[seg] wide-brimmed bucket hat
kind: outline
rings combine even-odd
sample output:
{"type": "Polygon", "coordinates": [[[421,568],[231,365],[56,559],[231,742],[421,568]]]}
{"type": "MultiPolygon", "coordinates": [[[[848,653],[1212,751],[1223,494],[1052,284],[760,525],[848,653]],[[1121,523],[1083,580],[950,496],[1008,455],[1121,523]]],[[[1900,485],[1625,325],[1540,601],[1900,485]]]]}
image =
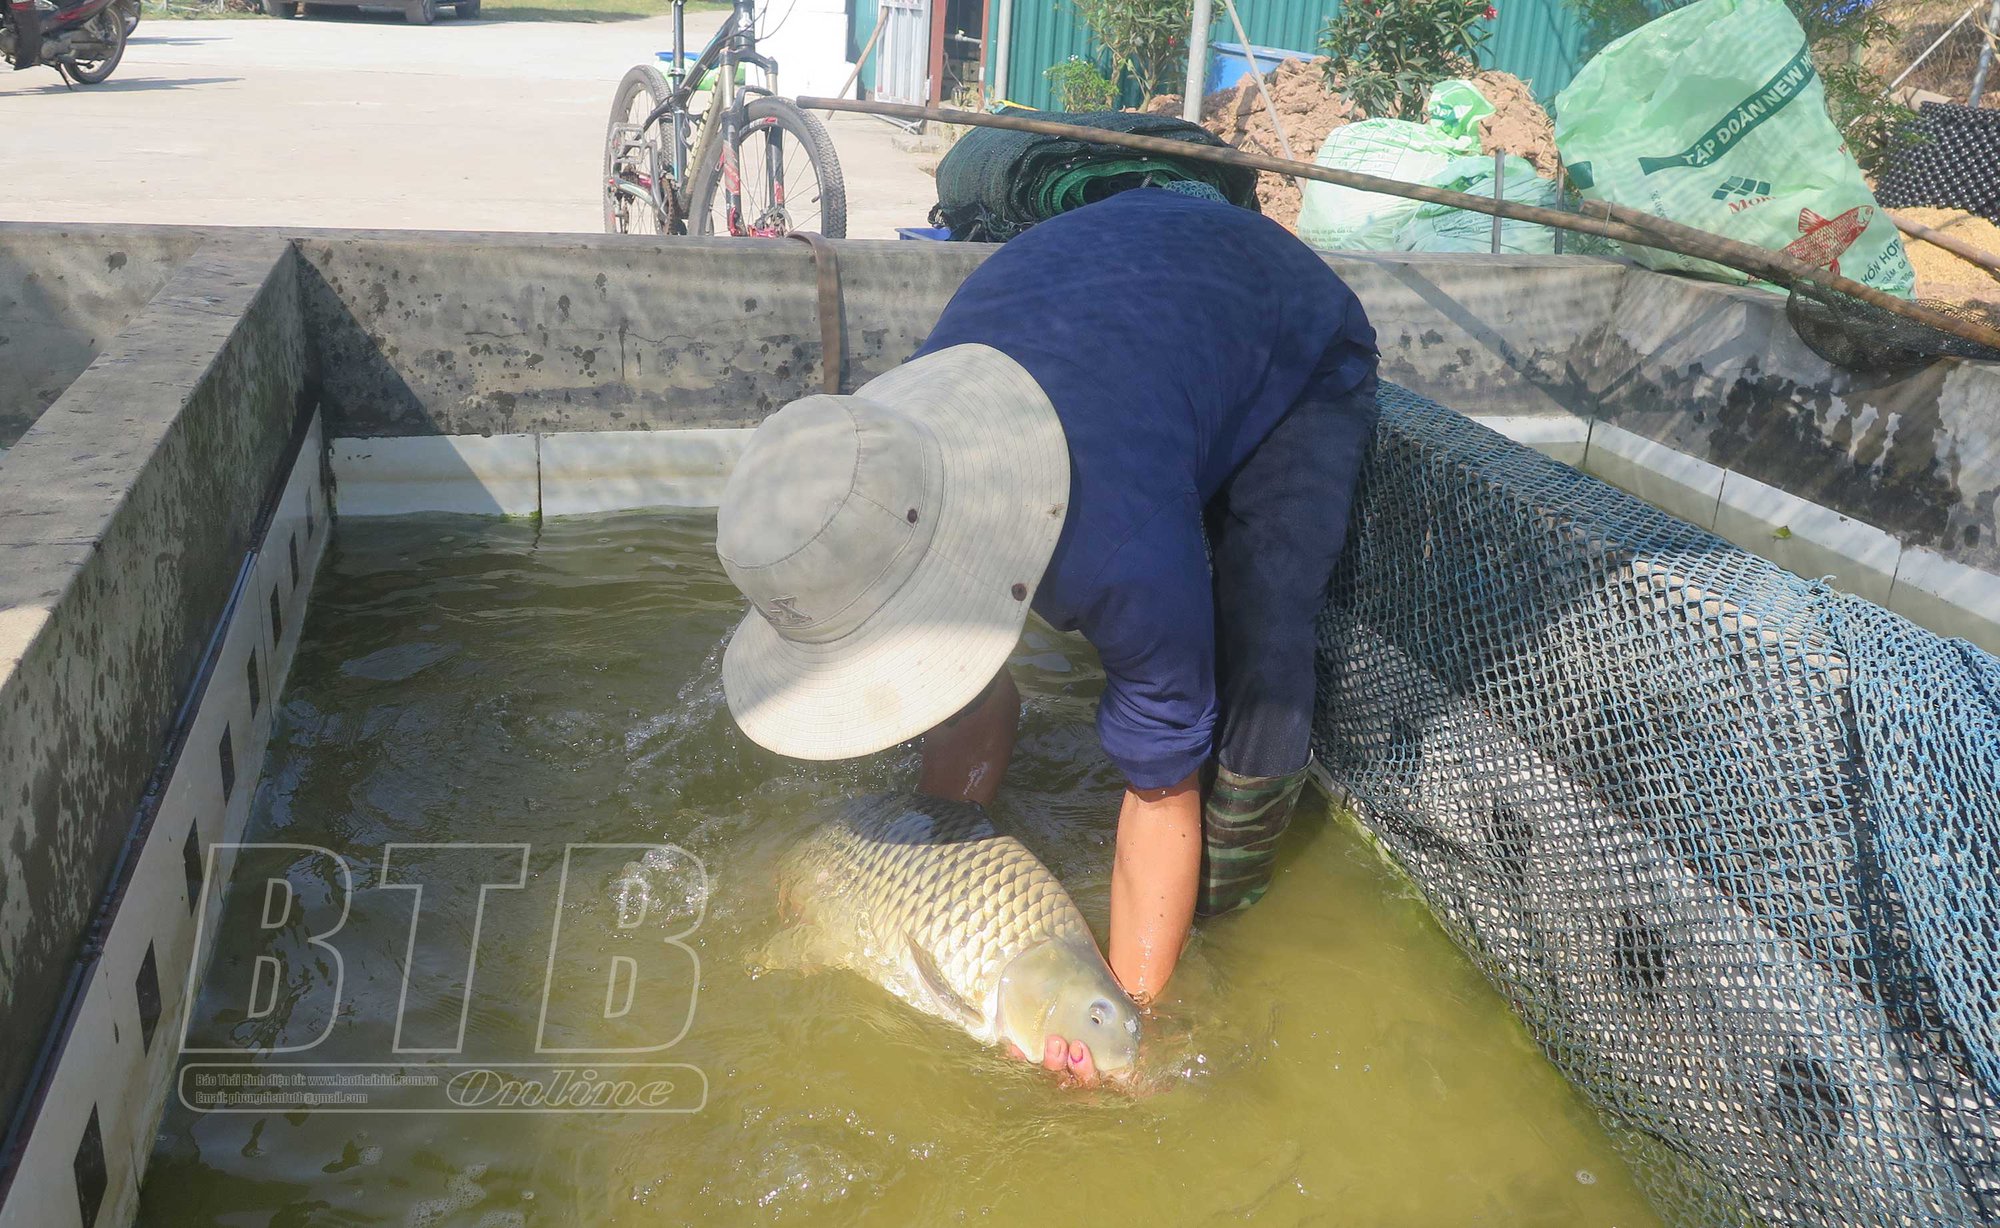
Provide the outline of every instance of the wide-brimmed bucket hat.
{"type": "Polygon", "coordinates": [[[1062,426],[1044,391],[1021,365],[989,346],[961,344],[924,356],[870,381],[851,395],[812,395],[786,405],[758,428],[726,485],[719,512],[717,547],[723,566],[753,606],[724,650],[722,675],[729,708],[744,733],[765,748],[796,758],[826,760],[872,753],[922,733],[950,717],[980,694],[1016,645],[1039,581],[1056,547],[1069,501],[1069,460],[1062,426]]]}

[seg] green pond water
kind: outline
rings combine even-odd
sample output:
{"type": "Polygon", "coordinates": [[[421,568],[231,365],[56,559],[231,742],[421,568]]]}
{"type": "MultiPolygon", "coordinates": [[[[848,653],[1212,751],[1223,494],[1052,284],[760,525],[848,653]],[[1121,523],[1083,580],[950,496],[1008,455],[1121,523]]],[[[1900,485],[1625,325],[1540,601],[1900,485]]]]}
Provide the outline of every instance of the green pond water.
{"type": "MultiPolygon", "coordinates": [[[[664,939],[682,935],[699,968],[650,980],[620,1016],[588,1033],[599,1048],[677,1044],[630,1060],[684,1063],[706,1076],[705,1105],[691,1113],[347,1113],[313,1109],[201,1114],[174,1103],[161,1126],[140,1215],[147,1225],[319,1225],[1002,1224],[1646,1225],[1654,1222],[1588,1107],[1541,1058],[1506,1007],[1347,821],[1308,795],[1271,894],[1250,912],[1202,926],[1148,1034],[1140,1091],[1063,1089],[849,974],[758,973],[750,955],[778,929],[772,866],[820,806],[915,780],[908,748],[849,764],[805,765],[766,754],[735,733],[720,692],[719,648],[742,605],[712,556],[712,517],[635,515],[545,522],[439,519],[344,523],[321,572],[246,839],[331,849],[351,867],[346,923],[313,948],[305,925],[225,924],[188,1036],[218,1046],[313,1045],[269,1060],[358,1063],[571,1061],[534,1052],[545,996],[556,1020],[601,1016],[621,953],[655,959],[664,939]],[[424,851],[389,847],[466,841],[530,847],[510,889],[452,895],[444,870],[412,942],[413,891],[393,889],[383,859],[416,866],[424,851]],[[579,854],[564,879],[565,844],[676,845],[705,866],[707,887],[681,854],[579,854]],[[263,957],[277,960],[260,1015],[224,991],[263,957]]],[[[1048,862],[1100,928],[1106,911],[1118,778],[1097,747],[1091,717],[1101,675],[1082,641],[1032,626],[1012,665],[1028,703],[1018,751],[994,817],[1048,862]]],[[[330,906],[336,878],[304,855],[289,870],[300,903],[330,906]]]]}

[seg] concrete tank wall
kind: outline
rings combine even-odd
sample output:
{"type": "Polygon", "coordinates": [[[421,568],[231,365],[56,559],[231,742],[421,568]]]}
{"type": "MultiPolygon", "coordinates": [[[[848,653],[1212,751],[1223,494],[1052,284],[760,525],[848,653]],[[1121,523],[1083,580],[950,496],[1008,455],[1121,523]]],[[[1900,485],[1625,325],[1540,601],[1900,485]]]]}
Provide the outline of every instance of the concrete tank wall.
{"type": "MultiPolygon", "coordinates": [[[[319,389],[332,435],[353,437],[656,429],[695,426],[753,425],[782,404],[819,387],[817,300],[811,251],[801,243],[687,239],[666,245],[614,237],[425,237],[421,239],[309,238],[300,241],[308,319],[317,344],[319,389]]],[[[972,246],[854,242],[839,245],[851,385],[899,364],[922,339],[953,290],[986,254],[972,246]]]]}
{"type": "Polygon", "coordinates": [[[11,446],[197,247],[199,238],[188,232],[70,230],[64,227],[30,230],[0,230],[0,451],[11,446]]]}
{"type": "Polygon", "coordinates": [[[1995,501],[2000,495],[2000,368],[1946,360],[1895,375],[1854,375],[1829,365],[1799,341],[1776,296],[1650,274],[1630,276],[1589,366],[1588,381],[1598,418],[1701,460],[1812,500],[1963,564],[2000,573],[2000,536],[1996,536],[1995,501]]]}
{"type": "MultiPolygon", "coordinates": [[[[2000,645],[2000,614],[1977,625],[1956,623],[1944,607],[1999,606],[2000,369],[1948,360],[1894,376],[1850,376],[1816,357],[1790,330],[1780,296],[1675,278],[1600,258],[1334,253],[1325,258],[1360,294],[1378,331],[1385,377],[1502,428],[1785,566],[1817,576],[1987,645],[2000,645]]],[[[780,404],[819,386],[812,261],[803,245],[569,237],[302,236],[307,303],[331,435],[356,439],[425,434],[503,436],[511,442],[486,449],[518,486],[536,474],[536,440],[546,434],[750,426],[780,404]]],[[[966,244],[841,243],[851,387],[906,357],[985,251],[966,244]]],[[[533,512],[533,499],[484,505],[533,512]]]]}
{"type": "MultiPolygon", "coordinates": [[[[306,302],[331,433],[351,437],[656,429],[676,427],[752,425],[784,402],[818,388],[816,292],[810,253],[801,243],[680,240],[668,245],[615,237],[428,236],[303,238],[306,302]]],[[[1385,375],[1438,399],[1496,414],[1589,413],[1588,357],[1611,316],[1626,266],[1590,258],[1337,255],[1328,260],[1362,294],[1382,340],[1385,375]]],[[[856,241],[839,244],[851,387],[901,362],[916,347],[965,277],[993,249],[971,245],[856,241]]]]}
{"type": "Polygon", "coordinates": [[[307,352],[294,259],[281,240],[255,239],[199,248],[0,462],[0,986],[0,1035],[0,1105],[14,1106],[62,997],[83,940],[249,543],[279,454],[293,437],[304,403],[307,352]]]}

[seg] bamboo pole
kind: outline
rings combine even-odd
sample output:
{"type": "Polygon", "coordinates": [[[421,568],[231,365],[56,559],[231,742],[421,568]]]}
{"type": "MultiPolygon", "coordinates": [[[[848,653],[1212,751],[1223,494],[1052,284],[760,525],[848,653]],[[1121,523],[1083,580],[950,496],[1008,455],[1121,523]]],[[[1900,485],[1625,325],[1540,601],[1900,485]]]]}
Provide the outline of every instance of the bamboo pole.
{"type": "Polygon", "coordinates": [[[1941,230],[1919,223],[1908,221],[1893,214],[1889,215],[1899,230],[1951,253],[1970,263],[1996,273],[2000,273],[2000,257],[1987,252],[1941,230]]]}
{"type": "Polygon", "coordinates": [[[852,71],[837,94],[844,97],[848,90],[854,88],[876,46],[888,22],[886,13],[878,9],[876,24],[860,53],[852,71]]]}
{"type": "Polygon", "coordinates": [[[1606,202],[1586,202],[1580,214],[1488,198],[1304,162],[1160,137],[1118,132],[1015,115],[928,108],[882,102],[801,97],[798,105],[811,109],[840,110],[970,126],[996,127],[1090,142],[1180,158],[1193,158],[1422,201],[1706,259],[1778,285],[1811,282],[1956,338],[2000,352],[2000,331],[1937,312],[1778,252],[1747,244],[1606,202]]]}
{"type": "MultiPolygon", "coordinates": [[[[1224,0],[1224,4],[1238,38],[1250,70],[1249,74],[1262,101],[1267,116],[1273,127],[1282,157],[1290,162],[1296,160],[1286,132],[1262,73],[1258,68],[1255,53],[1246,30],[1233,0],[1224,0]]],[[[1295,175],[1287,175],[1290,186],[1303,190],[1295,175]]]]}

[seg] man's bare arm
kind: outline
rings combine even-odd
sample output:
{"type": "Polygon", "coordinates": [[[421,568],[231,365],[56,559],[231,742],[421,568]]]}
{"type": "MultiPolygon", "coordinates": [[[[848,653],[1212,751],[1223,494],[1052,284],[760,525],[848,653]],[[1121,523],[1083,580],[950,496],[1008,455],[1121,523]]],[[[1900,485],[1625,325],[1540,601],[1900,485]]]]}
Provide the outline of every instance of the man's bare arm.
{"type": "Polygon", "coordinates": [[[1202,843],[1202,813],[1198,772],[1165,790],[1126,791],[1119,815],[1111,895],[1109,962],[1115,976],[1134,1000],[1144,1005],[1158,997],[1170,979],[1190,932],[1200,874],[1202,843]]]}

